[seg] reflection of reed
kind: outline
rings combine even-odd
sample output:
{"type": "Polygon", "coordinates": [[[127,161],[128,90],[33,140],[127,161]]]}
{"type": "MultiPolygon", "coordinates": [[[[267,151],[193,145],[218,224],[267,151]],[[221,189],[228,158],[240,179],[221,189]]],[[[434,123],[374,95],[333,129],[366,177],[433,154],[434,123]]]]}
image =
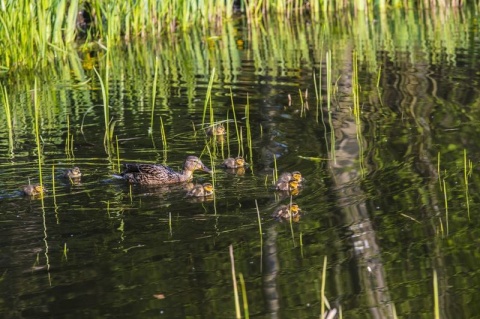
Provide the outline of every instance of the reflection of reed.
{"type": "Polygon", "coordinates": [[[264,249],[264,259],[263,286],[264,297],[269,314],[272,319],[278,318],[278,312],[280,308],[278,287],[276,280],[280,267],[277,252],[277,231],[275,225],[273,225],[267,229],[267,234],[263,249],[264,249]]]}

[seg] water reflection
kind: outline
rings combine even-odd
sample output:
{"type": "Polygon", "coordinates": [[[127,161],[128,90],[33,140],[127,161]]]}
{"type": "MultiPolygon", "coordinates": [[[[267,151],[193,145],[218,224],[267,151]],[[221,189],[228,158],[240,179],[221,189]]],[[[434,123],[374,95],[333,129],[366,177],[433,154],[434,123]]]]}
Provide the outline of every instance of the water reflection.
{"type": "MultiPolygon", "coordinates": [[[[437,268],[442,289],[452,291],[450,303],[442,302],[442,312],[468,317],[477,303],[476,254],[464,254],[478,242],[476,214],[478,180],[473,159],[480,153],[475,98],[475,39],[454,65],[435,50],[438,63],[425,58],[425,52],[392,43],[397,49],[366,50],[381,45],[348,32],[338,39],[324,39],[321,25],[311,25],[306,29],[287,28],[288,36],[279,35],[276,29],[226,31],[221,40],[207,46],[199,29],[186,41],[132,43],[119,52],[112,48],[110,63],[116,67],[109,80],[109,121],[113,119],[114,127],[104,127],[103,99],[93,65],[104,71],[105,56],[100,52],[94,61],[74,59],[53,69],[40,83],[41,117],[43,185],[52,190],[40,200],[22,196],[19,187],[30,177],[38,183],[38,150],[32,141],[34,116],[29,80],[20,86],[9,84],[14,127],[0,126],[0,169],[2,174],[0,238],[3,249],[0,258],[2,313],[9,317],[159,317],[233,317],[234,309],[230,267],[226,254],[228,245],[234,244],[238,271],[244,276],[250,313],[263,318],[319,318],[319,291],[323,257],[327,256],[326,295],[350,317],[389,318],[395,310],[401,316],[417,317],[428,312],[423,306],[431,303],[432,267],[437,268]],[[178,173],[187,154],[197,154],[210,166],[240,154],[252,167],[216,169],[214,175],[194,174],[193,182],[166,187],[131,184],[113,178],[122,162],[172,163],[171,168],[178,173]],[[71,180],[57,181],[49,169],[61,166],[82,168],[81,184],[71,180]],[[208,136],[198,128],[208,114],[213,123],[222,123],[228,134],[208,136]],[[275,191],[274,170],[281,172],[301,171],[302,179],[286,178],[286,191],[275,191]],[[195,183],[215,185],[215,196],[187,197],[195,183]],[[205,113],[204,104],[212,65],[217,71],[212,90],[212,108],[205,113]],[[236,36],[266,47],[253,49],[248,42],[238,51],[236,36]],[[152,83],[156,68],[152,54],[158,54],[160,82],[152,83]],[[112,134],[112,145],[104,145],[105,132],[112,134]],[[334,58],[327,78],[327,56],[334,58]],[[247,135],[247,122],[250,127],[251,153],[247,135]],[[152,101],[153,86],[158,89],[156,100],[152,101]],[[444,214],[447,203],[452,215],[444,214]],[[292,212],[293,199],[299,210],[292,212]],[[468,290],[462,282],[468,277],[468,290]]],[[[408,39],[433,38],[427,29],[418,28],[410,16],[400,22],[379,20],[376,26],[388,34],[405,23],[422,34],[408,39]]],[[[418,43],[411,47],[423,50],[428,44],[418,43]]],[[[469,25],[454,20],[461,31],[469,25]]],[[[361,26],[360,20],[351,20],[353,26],[361,26]]]]}

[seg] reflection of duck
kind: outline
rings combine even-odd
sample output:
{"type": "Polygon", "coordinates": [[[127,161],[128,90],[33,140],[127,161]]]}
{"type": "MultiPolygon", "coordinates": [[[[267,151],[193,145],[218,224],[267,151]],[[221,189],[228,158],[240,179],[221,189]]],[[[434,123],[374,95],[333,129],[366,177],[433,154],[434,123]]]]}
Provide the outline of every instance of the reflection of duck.
{"type": "Polygon", "coordinates": [[[286,172],[282,173],[278,179],[278,182],[282,181],[286,181],[287,182],[291,180],[296,180],[299,184],[300,185],[304,180],[300,172],[298,171],[294,171],[292,172],[286,172]]]}
{"type": "Polygon", "coordinates": [[[298,221],[300,214],[301,209],[299,207],[296,203],[292,203],[287,205],[282,205],[277,208],[271,216],[277,219],[290,219],[290,217],[296,221],[298,221]]]}
{"type": "Polygon", "coordinates": [[[223,124],[215,124],[211,126],[210,126],[206,129],[206,133],[208,136],[212,136],[216,135],[216,136],[220,135],[224,135],[227,133],[223,124]]]}
{"type": "Polygon", "coordinates": [[[241,168],[245,166],[246,164],[245,160],[240,156],[233,158],[228,158],[223,161],[222,166],[226,168],[241,168]]]}
{"type": "Polygon", "coordinates": [[[74,167],[70,169],[68,169],[66,170],[63,175],[64,178],[77,179],[81,178],[82,174],[79,168],[78,167],[74,167]]]}
{"type": "Polygon", "coordinates": [[[200,170],[210,173],[212,171],[203,164],[199,158],[195,156],[188,156],[183,165],[183,171],[177,172],[169,167],[161,164],[124,164],[125,169],[119,176],[131,183],[147,185],[179,183],[189,181],[193,176],[193,171],[200,170]]]}
{"type": "Polygon", "coordinates": [[[200,197],[209,196],[213,194],[214,190],[213,185],[210,183],[205,183],[203,184],[195,185],[187,194],[187,196],[194,197],[200,197]]]}
{"type": "Polygon", "coordinates": [[[48,191],[45,188],[39,184],[28,184],[30,185],[26,185],[22,186],[22,191],[23,191],[25,195],[32,196],[41,195],[48,191]]]}
{"type": "Polygon", "coordinates": [[[276,187],[277,190],[286,191],[290,191],[297,190],[299,186],[299,182],[298,181],[294,179],[286,181],[280,180],[280,178],[277,182],[276,187]]]}

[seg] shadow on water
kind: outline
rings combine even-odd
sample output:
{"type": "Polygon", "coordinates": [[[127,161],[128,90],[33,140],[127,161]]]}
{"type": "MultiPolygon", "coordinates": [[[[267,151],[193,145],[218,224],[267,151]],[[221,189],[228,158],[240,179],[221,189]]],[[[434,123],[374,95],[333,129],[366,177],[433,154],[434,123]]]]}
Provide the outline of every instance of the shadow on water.
{"type": "MultiPolygon", "coordinates": [[[[478,232],[476,210],[478,203],[478,120],[475,59],[478,54],[478,39],[466,37],[474,19],[466,11],[462,15],[421,17],[395,12],[389,20],[381,18],[367,30],[361,18],[335,22],[332,30],[320,24],[267,23],[260,28],[247,28],[243,19],[224,25],[217,38],[206,38],[200,29],[179,35],[175,42],[159,41],[134,42],[113,49],[108,61],[103,51],[80,53],[39,76],[43,184],[51,191],[42,199],[21,195],[20,185],[38,182],[38,157],[33,125],[32,78],[27,76],[8,83],[13,129],[0,126],[0,244],[0,312],[11,318],[105,317],[234,318],[235,309],[228,246],[234,245],[236,271],[244,276],[250,315],[263,318],[319,318],[321,309],[320,287],[324,256],[328,256],[325,297],[348,318],[433,317],[432,270],[438,272],[440,309],[445,318],[471,317],[475,312],[480,284],[476,276],[478,232]],[[193,183],[214,183],[215,195],[206,199],[186,197],[189,185],[150,187],[128,184],[112,176],[120,171],[119,162],[165,163],[179,171],[186,155],[196,155],[216,171],[213,176],[195,171],[193,183]],[[300,170],[306,180],[296,195],[276,191],[273,183],[276,167],[279,172],[300,170]],[[291,201],[297,203],[302,213],[298,222],[276,221],[271,213],[291,201]],[[105,120],[100,84],[92,66],[104,73],[109,66],[109,119],[105,120]],[[227,135],[213,139],[205,134],[204,114],[227,126],[227,135]],[[219,168],[226,157],[243,156],[250,165],[245,171],[219,168]],[[457,32],[442,43],[433,29],[441,17],[447,33],[455,24],[457,32]],[[59,178],[64,169],[80,166],[83,174],[79,183],[59,178]],[[204,108],[212,68],[216,68],[212,91],[212,113],[204,108]],[[154,83],[155,57],[159,57],[158,81],[154,83]],[[112,145],[105,145],[105,131],[112,132],[112,145]],[[259,234],[256,202],[263,230],[259,234]],[[156,99],[152,102],[152,87],[156,85],[156,99]]],[[[7,121],[6,114],[0,113],[2,123],[7,121]]]]}

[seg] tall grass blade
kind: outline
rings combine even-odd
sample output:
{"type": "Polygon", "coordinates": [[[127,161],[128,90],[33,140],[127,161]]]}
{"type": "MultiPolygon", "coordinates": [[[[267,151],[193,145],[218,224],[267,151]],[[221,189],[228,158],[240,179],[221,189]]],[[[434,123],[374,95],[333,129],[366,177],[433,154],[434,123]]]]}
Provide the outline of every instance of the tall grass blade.
{"type": "Polygon", "coordinates": [[[235,269],[235,265],[233,249],[233,245],[230,245],[229,248],[230,257],[231,265],[232,279],[233,283],[234,295],[235,308],[236,316],[237,319],[241,318],[240,304],[239,299],[237,283],[235,269]]]}

